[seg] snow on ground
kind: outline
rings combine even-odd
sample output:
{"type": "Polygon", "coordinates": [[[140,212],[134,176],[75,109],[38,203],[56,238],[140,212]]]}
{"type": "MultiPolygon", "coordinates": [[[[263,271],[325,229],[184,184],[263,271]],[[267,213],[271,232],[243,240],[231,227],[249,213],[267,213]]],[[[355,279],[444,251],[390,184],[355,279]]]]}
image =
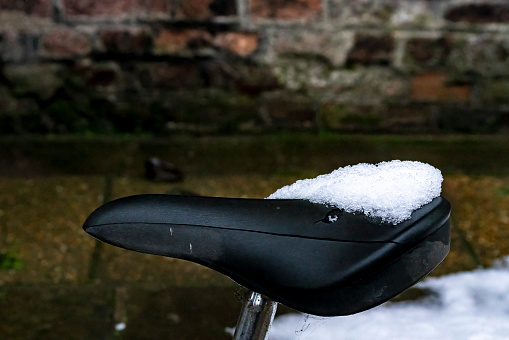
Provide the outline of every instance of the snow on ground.
{"type": "Polygon", "coordinates": [[[509,339],[509,257],[489,269],[481,269],[428,279],[418,284],[417,287],[431,290],[435,293],[420,300],[384,304],[367,311],[350,316],[329,318],[291,314],[281,316],[275,319],[269,335],[269,340],[338,340],[342,339],[397,340],[405,339],[476,340],[496,340],[509,339]]]}
{"type": "Polygon", "coordinates": [[[396,224],[410,218],[411,213],[440,195],[443,178],[440,171],[429,164],[413,161],[395,161],[372,164],[363,163],[338,169],[328,174],[311,179],[300,180],[291,185],[283,187],[267,198],[272,199],[305,199],[315,203],[325,204],[335,206],[348,212],[362,212],[368,216],[381,218],[384,222],[396,224]]]}

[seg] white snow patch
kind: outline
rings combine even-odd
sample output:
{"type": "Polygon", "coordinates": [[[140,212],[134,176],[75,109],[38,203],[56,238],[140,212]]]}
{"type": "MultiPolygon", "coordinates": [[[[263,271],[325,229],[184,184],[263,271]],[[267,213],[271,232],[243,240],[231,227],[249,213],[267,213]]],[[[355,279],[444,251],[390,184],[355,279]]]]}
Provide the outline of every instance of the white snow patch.
{"type": "Polygon", "coordinates": [[[375,339],[379,340],[428,339],[455,340],[459,339],[472,340],[500,340],[509,338],[509,270],[506,258],[505,263],[493,268],[453,274],[436,278],[429,278],[416,287],[430,289],[437,295],[411,302],[388,303],[361,313],[345,317],[325,318],[295,314],[284,315],[275,319],[269,335],[269,340],[308,340],[375,339]]]}
{"type": "Polygon", "coordinates": [[[126,324],[122,322],[121,323],[117,323],[115,326],[115,330],[117,331],[121,331],[125,330],[126,326],[126,324]]]}
{"type": "Polygon", "coordinates": [[[226,327],[225,330],[225,332],[233,337],[235,332],[235,327],[226,327]]]}
{"type": "Polygon", "coordinates": [[[430,202],[440,195],[443,178],[440,170],[428,164],[422,162],[393,160],[393,161],[374,164],[363,163],[338,169],[328,174],[311,179],[300,180],[291,185],[283,187],[268,197],[268,199],[305,199],[312,202],[334,206],[349,212],[361,212],[370,217],[380,218],[384,222],[396,224],[408,219],[413,211],[430,202]]]}

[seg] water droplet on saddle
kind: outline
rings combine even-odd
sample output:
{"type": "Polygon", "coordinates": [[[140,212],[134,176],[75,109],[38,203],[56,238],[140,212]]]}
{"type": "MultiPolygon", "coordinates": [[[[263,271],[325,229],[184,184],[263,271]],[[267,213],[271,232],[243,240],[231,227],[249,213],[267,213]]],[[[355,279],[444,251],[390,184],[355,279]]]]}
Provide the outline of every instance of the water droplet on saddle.
{"type": "Polygon", "coordinates": [[[330,223],[334,223],[338,221],[342,216],[343,215],[343,211],[340,209],[335,209],[331,211],[322,219],[322,222],[330,224],[330,223]]]}

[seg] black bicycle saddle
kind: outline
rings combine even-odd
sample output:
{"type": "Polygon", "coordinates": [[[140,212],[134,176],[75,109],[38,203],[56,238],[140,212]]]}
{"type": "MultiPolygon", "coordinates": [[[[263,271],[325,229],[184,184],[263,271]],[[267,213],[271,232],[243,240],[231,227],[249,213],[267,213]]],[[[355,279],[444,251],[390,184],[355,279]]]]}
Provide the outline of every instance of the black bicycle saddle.
{"type": "Polygon", "coordinates": [[[99,240],[120,247],[140,252],[188,260],[204,265],[228,276],[239,284],[299,311],[320,316],[349,315],[379,305],[410,287],[429,273],[444,259],[449,250],[449,225],[450,203],[441,197],[414,211],[410,219],[396,225],[382,223],[359,213],[349,213],[336,208],[301,200],[249,199],[160,195],[138,195],[115,200],[99,208],[90,215],[84,225],[85,231],[99,240]]]}

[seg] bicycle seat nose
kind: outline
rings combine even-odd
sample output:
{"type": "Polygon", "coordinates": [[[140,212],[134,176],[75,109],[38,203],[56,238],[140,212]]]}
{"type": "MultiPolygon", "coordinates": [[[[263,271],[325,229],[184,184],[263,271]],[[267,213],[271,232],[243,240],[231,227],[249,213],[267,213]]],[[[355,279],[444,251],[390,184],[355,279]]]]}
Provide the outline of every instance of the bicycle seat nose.
{"type": "Polygon", "coordinates": [[[251,199],[157,195],[138,195],[115,200],[99,208],[90,215],[84,225],[85,231],[101,241],[130,250],[188,260],[204,265],[228,276],[239,284],[299,311],[322,316],[349,315],[379,305],[410,287],[429,273],[444,259],[449,250],[449,225],[450,203],[442,197],[435,198],[428,204],[414,211],[410,219],[396,225],[382,223],[359,213],[349,213],[336,208],[303,200],[251,199]]]}

